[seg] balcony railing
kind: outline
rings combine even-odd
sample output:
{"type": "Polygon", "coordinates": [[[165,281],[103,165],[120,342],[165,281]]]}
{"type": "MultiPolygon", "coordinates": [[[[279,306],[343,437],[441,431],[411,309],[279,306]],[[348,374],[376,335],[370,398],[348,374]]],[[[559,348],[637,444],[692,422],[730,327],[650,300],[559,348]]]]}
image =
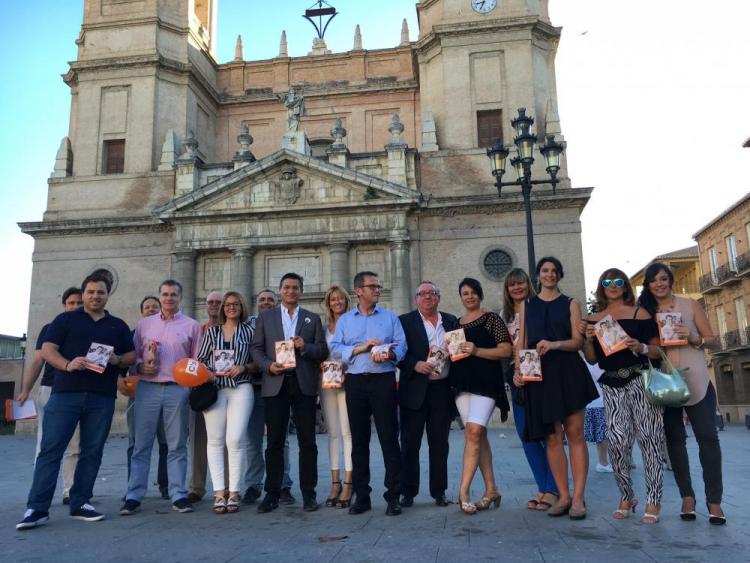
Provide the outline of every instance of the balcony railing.
{"type": "Polygon", "coordinates": [[[750,347],[750,326],[737,330],[729,331],[719,337],[720,347],[721,345],[719,352],[728,352],[739,349],[750,347]]]}
{"type": "Polygon", "coordinates": [[[750,250],[736,257],[735,264],[735,271],[739,276],[750,275],[750,250]]]}
{"type": "Polygon", "coordinates": [[[745,275],[750,275],[750,251],[739,256],[732,262],[718,266],[715,270],[702,276],[699,281],[701,293],[712,293],[720,290],[722,286],[740,281],[740,278],[745,275]]]}

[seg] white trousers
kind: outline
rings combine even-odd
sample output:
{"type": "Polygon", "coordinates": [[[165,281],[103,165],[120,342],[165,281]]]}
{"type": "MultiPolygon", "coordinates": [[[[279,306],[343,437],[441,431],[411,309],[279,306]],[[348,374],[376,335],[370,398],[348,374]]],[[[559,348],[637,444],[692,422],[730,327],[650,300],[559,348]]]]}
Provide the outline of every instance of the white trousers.
{"type": "MultiPolygon", "coordinates": [[[[74,433],[66,449],[63,459],[63,496],[68,496],[73,483],[75,471],[80,453],[80,425],[77,425],[74,433]]],[[[36,403],[37,413],[37,437],[35,459],[39,454],[41,447],[42,432],[44,415],[44,409],[49,399],[51,392],[51,387],[39,385],[36,403]]]]}
{"type": "Polygon", "coordinates": [[[457,397],[455,401],[458,410],[464,425],[470,422],[481,426],[486,427],[495,406],[494,399],[470,393],[462,392],[457,397]]]}
{"type": "Polygon", "coordinates": [[[207,437],[207,459],[214,490],[223,490],[216,485],[225,483],[225,469],[228,470],[229,491],[240,492],[243,484],[248,445],[247,434],[248,422],[253,408],[254,396],[252,384],[246,383],[233,388],[219,388],[217,402],[203,412],[207,437]],[[224,450],[226,446],[228,457],[228,469],[224,463],[224,450]]]}
{"type": "Polygon", "coordinates": [[[340,454],[343,445],[344,465],[345,471],[352,472],[352,440],[346,403],[346,395],[344,389],[322,389],[320,393],[321,403],[328,436],[330,470],[340,470],[340,454]]]}

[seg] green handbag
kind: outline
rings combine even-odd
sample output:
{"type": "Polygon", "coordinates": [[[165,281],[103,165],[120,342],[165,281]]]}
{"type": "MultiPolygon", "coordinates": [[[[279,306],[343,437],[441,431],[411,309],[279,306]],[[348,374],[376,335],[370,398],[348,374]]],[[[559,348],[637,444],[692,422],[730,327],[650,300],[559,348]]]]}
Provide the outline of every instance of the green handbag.
{"type": "Polygon", "coordinates": [[[659,348],[662,361],[660,369],[654,367],[650,359],[648,361],[650,367],[642,372],[645,393],[648,401],[657,406],[674,407],[679,407],[685,404],[690,398],[690,392],[682,374],[685,370],[675,368],[662,349],[659,348]]]}

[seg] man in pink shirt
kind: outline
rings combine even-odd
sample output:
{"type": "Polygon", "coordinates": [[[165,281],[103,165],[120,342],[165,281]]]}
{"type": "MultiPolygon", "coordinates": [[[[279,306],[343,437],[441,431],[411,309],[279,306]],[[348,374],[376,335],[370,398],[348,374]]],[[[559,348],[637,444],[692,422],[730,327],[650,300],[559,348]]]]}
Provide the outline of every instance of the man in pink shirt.
{"type": "Polygon", "coordinates": [[[134,336],[134,343],[137,355],[136,369],[141,378],[137,388],[135,402],[135,444],[131,462],[131,470],[125,504],[120,511],[120,515],[131,515],[138,510],[147,490],[152,448],[160,417],[163,413],[168,449],[167,466],[170,496],[174,510],[182,513],[193,511],[192,505],[188,502],[186,489],[188,424],[189,420],[188,389],[177,385],[172,374],[174,366],[182,357],[196,358],[201,344],[202,332],[199,322],[181,313],[182,285],[172,279],[162,282],[159,289],[161,313],[142,319],[137,325],[134,336]],[[157,354],[155,359],[150,357],[147,351],[151,342],[157,342],[157,354]]]}

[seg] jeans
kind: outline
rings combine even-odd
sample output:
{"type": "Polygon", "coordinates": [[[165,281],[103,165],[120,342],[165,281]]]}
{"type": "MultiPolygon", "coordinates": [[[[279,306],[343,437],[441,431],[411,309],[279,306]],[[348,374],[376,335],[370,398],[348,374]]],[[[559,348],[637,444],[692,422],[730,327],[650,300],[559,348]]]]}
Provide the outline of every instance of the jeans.
{"type": "Polygon", "coordinates": [[[687,414],[699,447],[699,457],[702,467],[706,499],[707,503],[721,503],[723,492],[722,465],[722,456],[715,419],[716,405],[716,394],[712,383],[709,384],[705,397],[695,405],[676,408],[667,407],[664,411],[664,425],[668,452],[675,478],[681,497],[695,497],[690,475],[689,460],[686,448],[686,435],[683,419],[683,410],[687,414]]]}
{"type": "MultiPolygon", "coordinates": [[[[265,461],[263,447],[263,440],[265,429],[265,400],[261,395],[261,386],[253,386],[255,397],[252,412],[248,424],[247,436],[248,440],[247,457],[247,470],[245,474],[245,486],[254,488],[259,492],[263,490],[263,480],[265,472],[265,461]]],[[[290,474],[289,449],[288,436],[284,443],[283,452],[284,473],[282,483],[282,488],[291,488],[293,484],[290,474]]]]}
{"type": "MultiPolygon", "coordinates": [[[[65,452],[63,462],[63,496],[69,496],[72,485],[77,462],[80,454],[80,444],[79,446],[80,435],[78,425],[65,452]]],[[[36,402],[37,412],[37,443],[35,457],[38,457],[41,450],[41,445],[44,415],[44,409],[51,395],[51,386],[40,385],[38,391],[36,402]]]]}
{"type": "MultiPolygon", "coordinates": [[[[166,491],[168,488],[167,463],[167,457],[168,449],[167,445],[163,419],[159,423],[157,430],[156,437],[159,447],[157,481],[160,491],[166,491]]],[[[135,418],[134,399],[129,399],[126,414],[126,419],[128,431],[127,466],[127,477],[130,478],[131,460],[135,442],[135,418]]]]}
{"type": "Polygon", "coordinates": [[[75,431],[77,425],[80,425],[80,446],[81,450],[70,493],[71,500],[70,509],[74,511],[90,501],[101,462],[104,445],[110,429],[114,410],[115,398],[107,395],[83,392],[74,393],[56,393],[52,394],[45,408],[41,449],[35,465],[32,486],[28,496],[27,508],[39,511],[48,511],[53,498],[63,455],[75,431]]]}
{"type": "Polygon", "coordinates": [[[147,491],[152,448],[159,423],[163,416],[168,447],[167,464],[169,495],[173,502],[186,497],[187,446],[189,408],[188,401],[188,389],[175,385],[162,385],[141,380],[137,387],[135,402],[135,444],[131,462],[131,472],[128,483],[127,500],[141,501],[147,491]]]}
{"type": "Polygon", "coordinates": [[[244,465],[247,455],[247,430],[248,422],[253,406],[253,390],[251,384],[241,384],[234,388],[222,388],[218,390],[217,402],[203,412],[207,436],[207,459],[215,491],[222,491],[224,483],[228,481],[228,491],[239,492],[244,476],[244,465]],[[226,465],[224,456],[225,446],[228,453],[228,462],[226,465]]]}
{"type": "MultiPolygon", "coordinates": [[[[525,423],[525,410],[524,406],[518,405],[512,400],[513,413],[516,429],[519,437],[528,463],[536,482],[538,491],[544,493],[552,493],[558,496],[559,492],[554,480],[548,461],[545,442],[541,441],[533,442],[527,442],[523,440],[524,427],[525,423]]],[[[511,394],[513,399],[515,399],[516,393],[516,388],[511,385],[511,394]]]]}

